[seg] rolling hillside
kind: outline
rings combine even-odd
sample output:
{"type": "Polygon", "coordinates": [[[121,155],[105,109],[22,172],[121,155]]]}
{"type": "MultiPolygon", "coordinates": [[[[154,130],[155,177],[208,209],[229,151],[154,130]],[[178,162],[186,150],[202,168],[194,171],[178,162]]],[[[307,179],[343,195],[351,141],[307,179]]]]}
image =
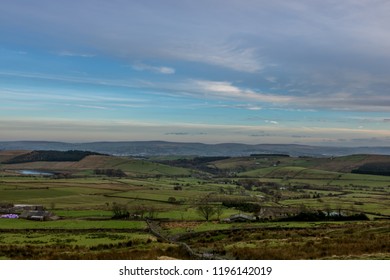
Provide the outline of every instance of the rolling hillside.
{"type": "MultiPolygon", "coordinates": [[[[356,172],[377,166],[382,171],[390,166],[390,156],[382,155],[366,155],[362,154],[338,157],[292,157],[284,155],[261,155],[241,157],[218,157],[214,159],[213,157],[198,157],[183,159],[179,158],[170,160],[139,159],[130,157],[101,155],[91,154],[86,152],[81,153],[87,155],[78,161],[70,161],[66,158],[61,162],[57,157],[55,161],[39,160],[40,157],[32,157],[28,156],[37,152],[19,151],[0,151],[1,170],[18,170],[27,169],[63,172],[90,174],[96,169],[119,169],[131,176],[154,176],[158,175],[175,176],[189,176],[195,172],[208,173],[218,176],[235,173],[241,176],[298,177],[299,174],[307,178],[309,177],[328,178],[340,174],[356,172]],[[11,162],[18,162],[14,159],[23,159],[28,158],[32,162],[10,163],[11,162]]],[[[67,155],[67,151],[63,154],[67,155]]]]}
{"type": "Polygon", "coordinates": [[[264,169],[278,169],[282,167],[294,167],[309,168],[315,170],[319,170],[331,172],[349,173],[362,167],[367,166],[367,164],[376,164],[380,166],[389,166],[390,162],[390,156],[382,155],[375,155],[362,154],[358,155],[354,155],[337,157],[295,157],[273,156],[265,156],[267,155],[252,157],[238,157],[226,159],[209,163],[209,166],[214,168],[236,172],[260,172],[261,174],[265,173],[264,169]]]}
{"type": "MultiPolygon", "coordinates": [[[[190,176],[191,170],[179,167],[173,167],[158,163],[156,163],[144,160],[122,157],[95,155],[85,156],[81,161],[58,161],[54,162],[46,161],[38,161],[9,164],[1,164],[1,169],[6,170],[21,170],[25,169],[38,170],[43,170],[59,172],[67,172],[74,173],[91,171],[92,173],[94,169],[120,169],[128,175],[141,176],[139,175],[152,176],[160,175],[171,176],[190,176]]],[[[0,154],[0,158],[6,160],[11,160],[14,156],[18,156],[26,152],[16,152],[2,151],[0,154]]]]}
{"type": "Polygon", "coordinates": [[[18,150],[3,150],[5,151],[0,151],[0,165],[3,162],[7,161],[18,156],[28,153],[32,151],[18,150]]]}

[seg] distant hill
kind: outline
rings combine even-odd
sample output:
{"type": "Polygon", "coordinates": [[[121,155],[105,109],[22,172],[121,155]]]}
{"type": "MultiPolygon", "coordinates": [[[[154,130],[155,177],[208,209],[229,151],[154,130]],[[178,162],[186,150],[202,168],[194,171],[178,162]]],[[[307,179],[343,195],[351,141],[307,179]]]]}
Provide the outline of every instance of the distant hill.
{"type": "Polygon", "coordinates": [[[89,151],[106,154],[117,155],[140,156],[173,155],[213,156],[248,156],[252,154],[284,154],[292,156],[313,156],[317,157],[330,156],[340,156],[356,154],[373,154],[390,155],[390,147],[333,147],[285,144],[265,144],[251,145],[235,143],[212,144],[168,142],[160,141],[140,141],[118,142],[101,142],[79,143],[51,142],[43,141],[13,141],[9,142],[0,142],[0,150],[52,150],[63,151],[72,150],[89,151]]]}
{"type": "Polygon", "coordinates": [[[301,157],[292,157],[281,154],[272,153],[233,157],[221,156],[171,156],[151,157],[143,159],[129,156],[111,156],[85,151],[22,151],[0,151],[0,167],[4,170],[42,170],[78,174],[92,174],[91,172],[98,170],[120,170],[131,176],[177,176],[204,175],[229,176],[233,173],[243,177],[294,178],[337,178],[343,173],[355,173],[390,176],[390,155],[378,155],[358,154],[345,156],[311,157],[307,156],[301,157]]]}
{"type": "Polygon", "coordinates": [[[93,155],[102,155],[96,152],[82,151],[73,150],[67,151],[56,151],[50,150],[48,151],[34,151],[26,153],[21,154],[1,162],[7,164],[12,164],[32,162],[41,161],[54,162],[75,161],[79,161],[88,156],[93,155]]]}

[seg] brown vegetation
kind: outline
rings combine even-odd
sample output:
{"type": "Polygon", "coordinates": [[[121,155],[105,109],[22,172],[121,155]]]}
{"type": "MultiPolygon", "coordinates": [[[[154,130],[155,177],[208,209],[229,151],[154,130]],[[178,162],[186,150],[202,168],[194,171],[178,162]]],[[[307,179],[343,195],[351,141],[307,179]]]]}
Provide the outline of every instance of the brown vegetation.
{"type": "Polygon", "coordinates": [[[279,260],[298,259],[352,258],[352,256],[369,255],[380,255],[390,259],[390,238],[388,224],[370,224],[368,231],[366,225],[362,224],[346,224],[321,228],[296,229],[292,228],[288,229],[275,228],[261,229],[247,229],[237,230],[208,232],[186,241],[193,248],[198,248],[198,250],[209,250],[210,253],[219,254],[229,259],[275,259],[279,260]]]}

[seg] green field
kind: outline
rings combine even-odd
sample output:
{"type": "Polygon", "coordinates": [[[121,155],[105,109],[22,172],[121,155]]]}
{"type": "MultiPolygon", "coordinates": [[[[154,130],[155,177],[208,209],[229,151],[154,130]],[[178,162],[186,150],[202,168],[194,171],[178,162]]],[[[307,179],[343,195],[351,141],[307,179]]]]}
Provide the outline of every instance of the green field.
{"type": "Polygon", "coordinates": [[[187,259],[196,258],[205,253],[228,259],[321,259],[332,258],[373,259],[390,257],[390,246],[388,236],[390,225],[390,177],[350,173],[351,166],[375,160],[365,155],[338,158],[244,157],[208,162],[189,168],[174,163],[181,158],[170,158],[171,164],[149,160],[102,156],[90,156],[78,162],[37,162],[0,165],[0,205],[18,204],[41,205],[58,216],[58,220],[44,222],[20,219],[0,219],[0,259],[154,259],[165,256],[187,259]],[[303,211],[308,212],[338,213],[344,215],[365,214],[369,221],[279,221],[303,211]],[[22,176],[16,172],[23,169],[54,171],[61,175],[52,177],[34,176],[22,176]],[[121,169],[126,175],[122,177],[112,177],[94,174],[96,169],[121,169]],[[258,220],[242,223],[224,221],[235,214],[255,215],[258,220]],[[214,209],[207,222],[198,209],[205,204],[214,209]],[[129,215],[126,219],[113,219],[115,207],[122,209],[129,215]],[[235,206],[228,206],[232,203],[256,205],[257,212],[235,206]],[[196,257],[183,250],[178,242],[186,242],[195,252],[196,257]],[[160,236],[156,236],[145,219],[150,219],[160,236]],[[359,243],[368,237],[370,248],[363,244],[352,246],[352,242],[359,243]],[[346,240],[350,243],[338,251],[336,244],[346,240]]]}

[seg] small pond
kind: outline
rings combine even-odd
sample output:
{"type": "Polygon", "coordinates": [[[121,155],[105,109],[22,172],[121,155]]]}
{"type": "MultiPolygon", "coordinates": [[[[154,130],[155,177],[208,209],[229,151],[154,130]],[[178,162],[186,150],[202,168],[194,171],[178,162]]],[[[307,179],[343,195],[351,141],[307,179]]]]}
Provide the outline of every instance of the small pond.
{"type": "Polygon", "coordinates": [[[23,175],[41,176],[51,176],[55,175],[55,173],[46,171],[34,170],[18,170],[17,172],[23,175]]]}

